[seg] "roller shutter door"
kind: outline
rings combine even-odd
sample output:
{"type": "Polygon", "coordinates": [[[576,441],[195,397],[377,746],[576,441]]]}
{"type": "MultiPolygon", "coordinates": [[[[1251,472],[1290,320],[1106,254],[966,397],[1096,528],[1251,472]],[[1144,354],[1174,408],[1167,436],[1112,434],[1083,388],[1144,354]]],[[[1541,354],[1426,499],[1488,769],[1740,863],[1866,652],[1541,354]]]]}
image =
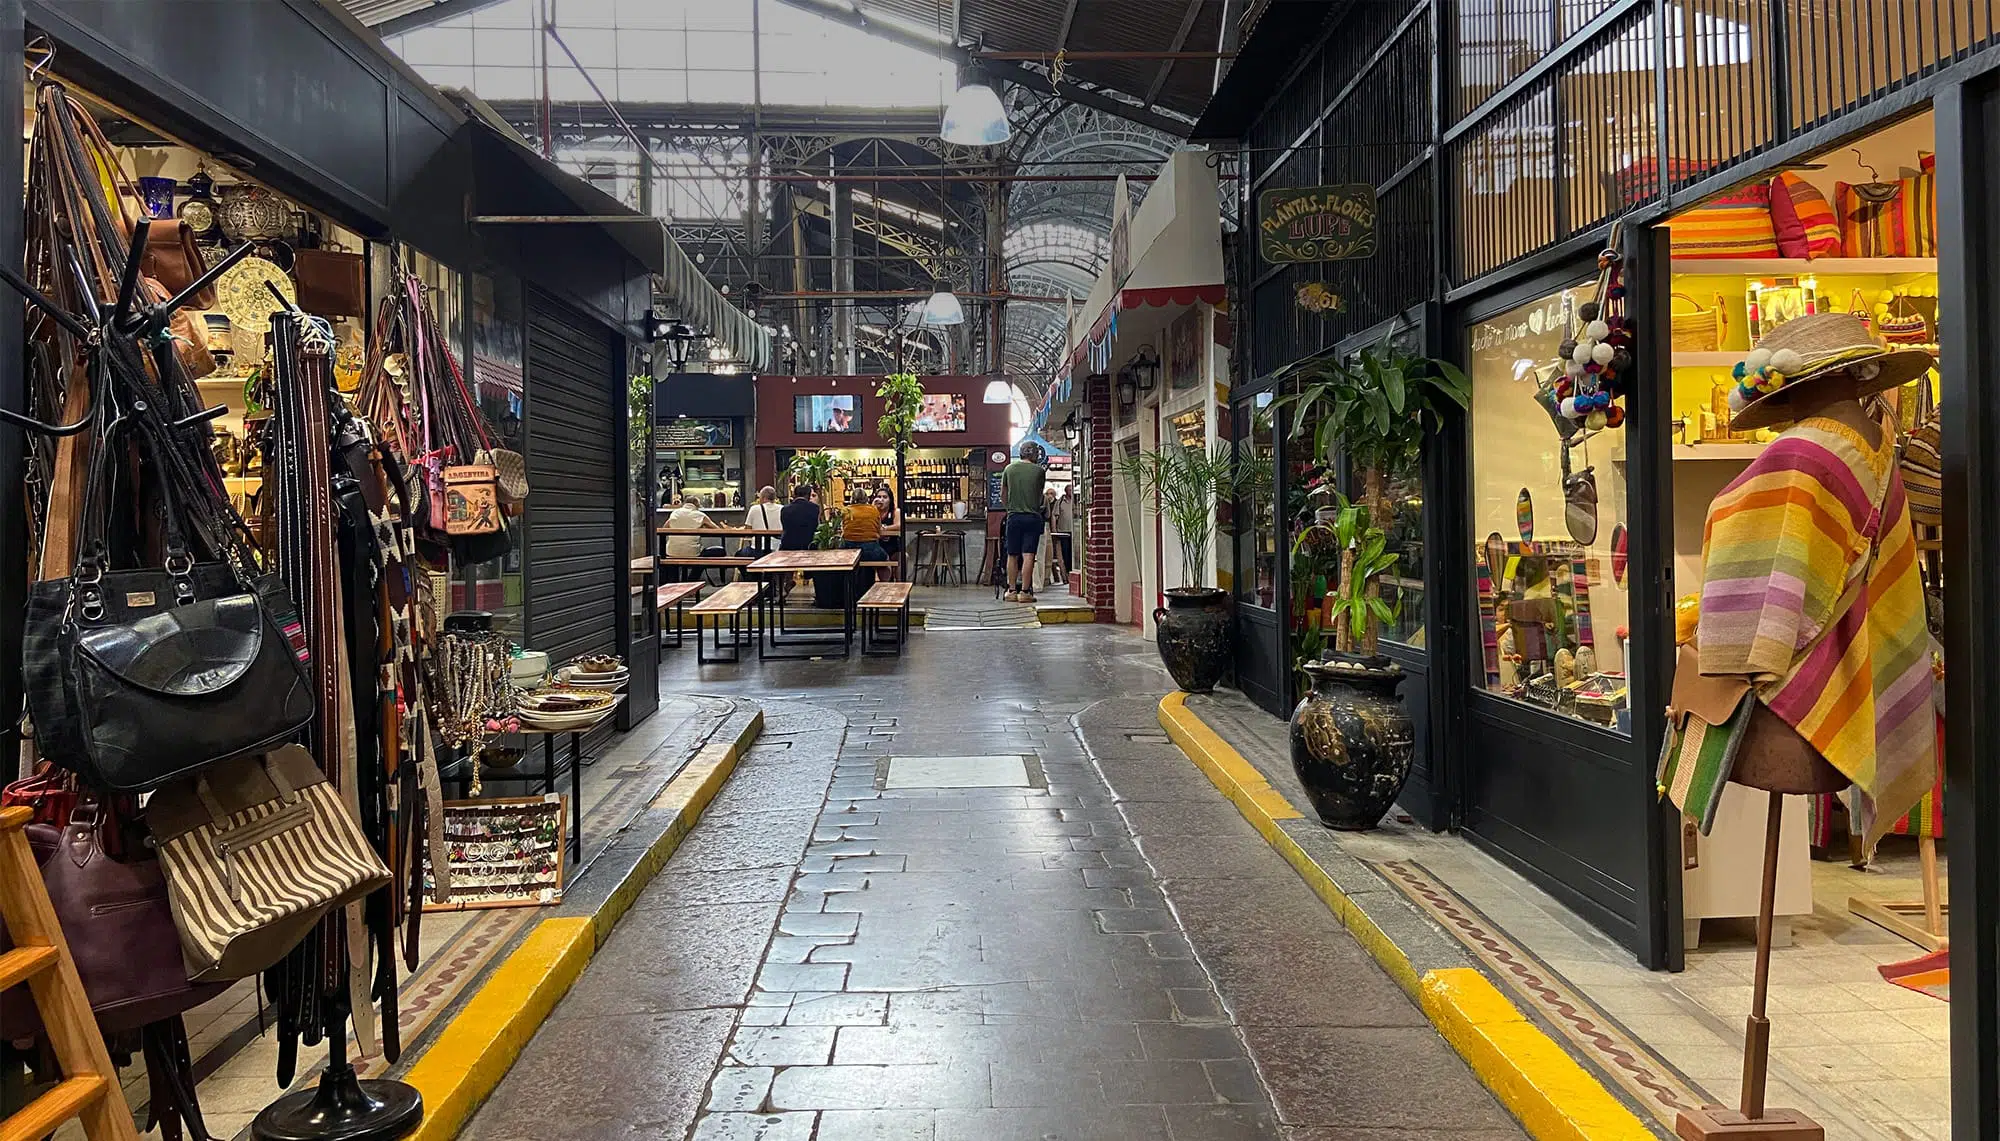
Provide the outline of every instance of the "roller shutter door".
{"type": "Polygon", "coordinates": [[[617,434],[625,419],[615,399],[616,356],[610,331],[550,296],[534,289],[529,290],[526,385],[530,501],[528,510],[526,645],[547,652],[557,665],[585,653],[616,653],[623,575],[617,564],[617,434]]]}

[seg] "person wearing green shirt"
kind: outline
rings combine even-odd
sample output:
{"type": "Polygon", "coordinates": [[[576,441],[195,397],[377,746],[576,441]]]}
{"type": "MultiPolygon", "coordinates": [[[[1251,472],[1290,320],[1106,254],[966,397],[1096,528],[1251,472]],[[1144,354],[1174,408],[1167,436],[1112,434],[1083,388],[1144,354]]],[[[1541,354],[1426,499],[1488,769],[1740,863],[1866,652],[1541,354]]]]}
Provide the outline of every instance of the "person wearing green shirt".
{"type": "Polygon", "coordinates": [[[1041,513],[1046,477],[1046,470],[1041,465],[1046,453],[1039,444],[1031,440],[1021,442],[1017,459],[1009,463],[1002,473],[1002,500],[1007,513],[1003,531],[1009,589],[1003,598],[1011,602],[1034,603],[1036,599],[1032,589],[1034,560],[1045,521],[1041,513]]]}

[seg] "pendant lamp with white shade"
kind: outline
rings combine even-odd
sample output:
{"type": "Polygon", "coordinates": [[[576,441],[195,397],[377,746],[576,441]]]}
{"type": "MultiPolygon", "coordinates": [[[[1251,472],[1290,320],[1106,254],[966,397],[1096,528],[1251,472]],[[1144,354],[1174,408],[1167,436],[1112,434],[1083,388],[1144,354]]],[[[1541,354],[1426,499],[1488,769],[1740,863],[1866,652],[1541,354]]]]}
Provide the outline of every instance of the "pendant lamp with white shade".
{"type": "Polygon", "coordinates": [[[998,95],[977,73],[967,75],[946,107],[939,136],[946,142],[968,146],[990,146],[1006,142],[1011,136],[1011,125],[998,95]]]}

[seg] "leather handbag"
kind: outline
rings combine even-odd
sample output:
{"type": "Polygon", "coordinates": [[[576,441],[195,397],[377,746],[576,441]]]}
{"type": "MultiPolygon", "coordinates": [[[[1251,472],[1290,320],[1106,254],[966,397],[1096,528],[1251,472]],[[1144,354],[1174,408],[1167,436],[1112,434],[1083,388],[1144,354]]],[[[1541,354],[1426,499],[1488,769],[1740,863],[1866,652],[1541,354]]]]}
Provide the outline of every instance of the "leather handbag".
{"type": "MultiPolygon", "coordinates": [[[[148,239],[141,263],[141,272],[159,283],[169,295],[176,294],[199,279],[208,269],[190,223],[180,220],[155,220],[149,226],[148,239]]],[[[218,300],[216,287],[212,284],[189,299],[192,308],[204,310],[214,308],[218,300]]]]}
{"type": "Polygon", "coordinates": [[[292,269],[298,308],[315,315],[361,317],[367,313],[366,278],[366,262],[361,254],[329,249],[298,249],[292,269]]]}
{"type": "Polygon", "coordinates": [[[311,722],[314,708],[310,684],[298,653],[303,638],[286,589],[274,576],[257,576],[247,587],[227,564],[173,565],[164,568],[106,572],[87,562],[72,578],[33,584],[26,617],[24,676],[38,747],[45,758],[104,789],[141,792],[216,762],[264,751],[291,737],[311,722]]]}
{"type": "Polygon", "coordinates": [[[33,774],[10,783],[0,790],[0,807],[29,806],[34,812],[33,822],[61,828],[68,824],[78,798],[75,775],[58,769],[43,760],[38,763],[33,774]]]}
{"type": "Polygon", "coordinates": [[[188,977],[200,981],[242,978],[269,968],[293,948],[329,911],[389,884],[392,875],[364,835],[354,814],[303,747],[288,745],[262,756],[234,760],[158,789],[148,806],[148,822],[158,846],[188,977]]]}
{"type": "Polygon", "coordinates": [[[501,529],[499,483],[495,468],[487,464],[450,465],[443,469],[446,533],[454,537],[494,533],[501,529]]]}
{"type": "MultiPolygon", "coordinates": [[[[36,824],[27,829],[53,907],[100,1028],[109,1034],[128,1031],[180,1014],[224,992],[226,984],[190,984],[181,959],[166,883],[159,861],[150,858],[122,863],[106,854],[102,840],[109,821],[94,802],[85,801],[65,828],[36,824]]],[[[42,1026],[27,988],[14,988],[0,998],[0,1036],[10,1040],[34,1036],[42,1026]]],[[[13,946],[0,927],[0,950],[13,946]]]]}

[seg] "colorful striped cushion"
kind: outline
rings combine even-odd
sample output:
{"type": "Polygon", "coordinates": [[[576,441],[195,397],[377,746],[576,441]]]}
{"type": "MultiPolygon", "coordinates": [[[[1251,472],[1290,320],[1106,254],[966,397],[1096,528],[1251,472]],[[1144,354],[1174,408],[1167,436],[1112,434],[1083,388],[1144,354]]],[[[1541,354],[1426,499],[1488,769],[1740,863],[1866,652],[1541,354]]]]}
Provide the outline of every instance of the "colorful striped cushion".
{"type": "Polygon", "coordinates": [[[1933,257],[1937,255],[1935,171],[1891,183],[1858,184],[1836,183],[1834,206],[1841,234],[1842,257],[1933,257]]]}
{"type": "Polygon", "coordinates": [[[1839,255],[1842,246],[1840,230],[1832,206],[1818,189],[1798,174],[1787,171],[1776,176],[1771,185],[1771,210],[1776,239],[1781,256],[1792,258],[1815,258],[1839,255]]]}
{"type": "Polygon", "coordinates": [[[1715,198],[1673,219],[1670,224],[1672,240],[1671,255],[1676,258],[1768,258],[1780,256],[1772,215],[1770,184],[1760,183],[1715,198]]]}

